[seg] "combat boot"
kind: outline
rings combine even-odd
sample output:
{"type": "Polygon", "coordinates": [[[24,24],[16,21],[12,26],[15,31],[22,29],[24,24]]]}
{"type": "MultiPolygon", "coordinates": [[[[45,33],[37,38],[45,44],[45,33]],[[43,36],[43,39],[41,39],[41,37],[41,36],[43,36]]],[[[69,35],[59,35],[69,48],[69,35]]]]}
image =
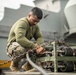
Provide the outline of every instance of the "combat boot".
{"type": "Polygon", "coordinates": [[[19,72],[18,63],[14,61],[11,61],[10,69],[14,72],[19,72]]]}
{"type": "Polygon", "coordinates": [[[29,63],[30,62],[26,62],[22,67],[23,70],[27,71],[33,68],[32,67],[29,63]]]}

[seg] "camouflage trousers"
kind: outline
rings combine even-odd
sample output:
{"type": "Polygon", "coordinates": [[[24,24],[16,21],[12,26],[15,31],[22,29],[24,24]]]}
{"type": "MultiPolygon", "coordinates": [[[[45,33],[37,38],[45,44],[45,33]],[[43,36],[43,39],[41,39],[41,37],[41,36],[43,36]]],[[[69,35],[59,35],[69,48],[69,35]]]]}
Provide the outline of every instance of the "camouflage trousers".
{"type": "MultiPolygon", "coordinates": [[[[14,42],[9,45],[7,49],[7,54],[9,57],[13,59],[16,59],[16,61],[18,61],[19,62],[21,59],[26,58],[26,53],[28,50],[23,47],[19,44],[17,42],[14,42]],[[25,54],[24,53],[25,53],[25,54]],[[16,58],[17,58],[17,59],[16,58]]],[[[36,55],[32,54],[32,56],[30,57],[31,59],[34,62],[36,61],[36,57],[37,57],[36,55]]]]}
{"type": "Polygon", "coordinates": [[[24,53],[26,53],[26,49],[21,46],[21,45],[16,42],[12,42],[14,43],[11,43],[7,49],[7,55],[11,58],[13,59],[18,58],[15,60],[21,60],[21,59],[26,57],[26,54],[22,55],[24,53]],[[20,57],[20,55],[21,55],[21,56],[20,57]]]}

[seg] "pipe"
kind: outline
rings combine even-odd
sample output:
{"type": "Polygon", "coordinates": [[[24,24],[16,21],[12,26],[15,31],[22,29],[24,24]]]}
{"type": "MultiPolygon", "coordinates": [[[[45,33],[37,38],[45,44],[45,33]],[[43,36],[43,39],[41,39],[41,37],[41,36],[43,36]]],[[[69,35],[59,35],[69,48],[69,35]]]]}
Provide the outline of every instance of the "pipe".
{"type": "Polygon", "coordinates": [[[27,51],[26,55],[27,61],[35,68],[39,71],[42,73],[40,74],[47,75],[48,75],[45,71],[45,70],[38,66],[33,62],[32,61],[29,56],[29,53],[27,51]]]}

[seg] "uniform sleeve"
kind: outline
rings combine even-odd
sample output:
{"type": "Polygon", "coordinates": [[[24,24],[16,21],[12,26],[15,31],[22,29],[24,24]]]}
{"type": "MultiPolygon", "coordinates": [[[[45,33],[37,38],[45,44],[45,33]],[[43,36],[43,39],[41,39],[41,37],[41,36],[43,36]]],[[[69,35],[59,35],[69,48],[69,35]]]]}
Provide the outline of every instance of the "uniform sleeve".
{"type": "Polygon", "coordinates": [[[26,23],[23,21],[19,21],[17,24],[17,25],[14,31],[16,38],[16,40],[21,46],[27,48],[25,47],[30,48],[35,48],[35,44],[27,39],[25,36],[26,34],[26,28],[27,30],[26,26],[27,28],[27,23],[26,23]]]}
{"type": "Polygon", "coordinates": [[[39,45],[43,43],[44,41],[43,36],[38,26],[36,28],[36,32],[34,37],[36,41],[37,44],[39,45]]]}

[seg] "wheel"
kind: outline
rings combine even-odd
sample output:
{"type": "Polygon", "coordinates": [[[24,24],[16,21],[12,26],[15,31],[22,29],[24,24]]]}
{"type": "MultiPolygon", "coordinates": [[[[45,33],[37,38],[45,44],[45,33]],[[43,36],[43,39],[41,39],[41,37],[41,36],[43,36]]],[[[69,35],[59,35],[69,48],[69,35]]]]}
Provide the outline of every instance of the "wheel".
{"type": "Polygon", "coordinates": [[[60,46],[59,49],[60,50],[64,52],[59,52],[58,55],[61,56],[73,56],[73,50],[70,48],[66,46],[60,46]]]}
{"type": "Polygon", "coordinates": [[[63,66],[63,67],[58,68],[58,71],[61,72],[70,72],[74,71],[74,63],[71,61],[62,61],[57,64],[63,66]]]}

